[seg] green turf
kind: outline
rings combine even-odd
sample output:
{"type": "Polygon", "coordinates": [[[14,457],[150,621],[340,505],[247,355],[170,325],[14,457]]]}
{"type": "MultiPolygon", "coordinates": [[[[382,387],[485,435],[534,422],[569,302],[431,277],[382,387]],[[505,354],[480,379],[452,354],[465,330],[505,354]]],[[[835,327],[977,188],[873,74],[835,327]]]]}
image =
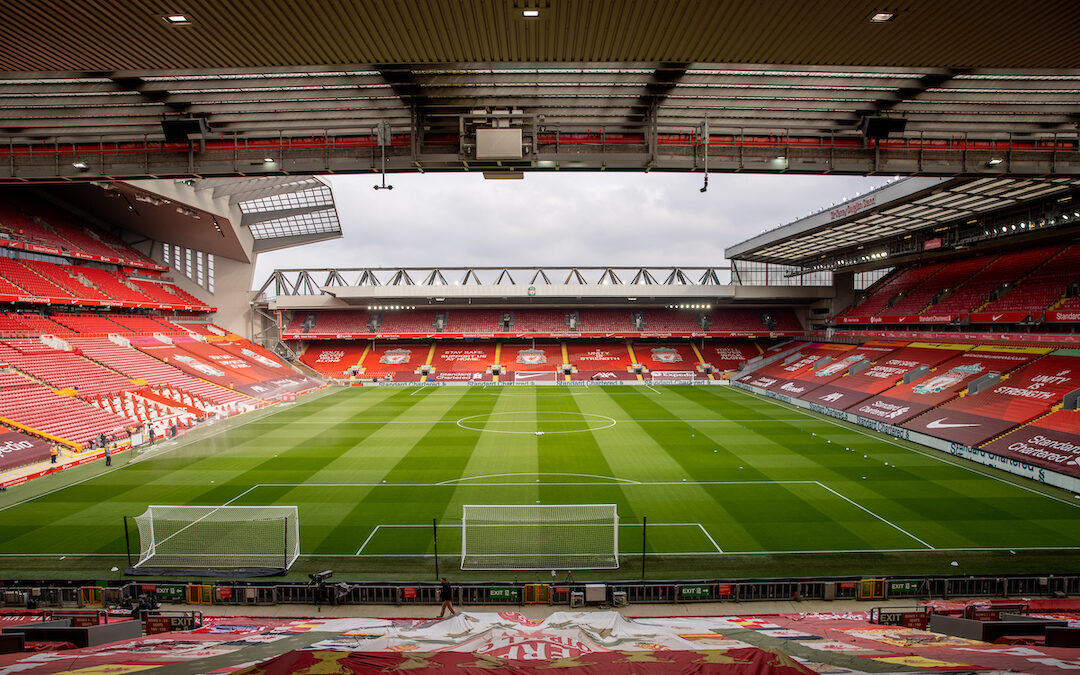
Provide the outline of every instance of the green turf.
{"type": "MultiPolygon", "coordinates": [[[[617,503],[623,568],[608,572],[575,573],[576,578],[635,578],[641,575],[642,517],[648,517],[646,571],[649,578],[800,576],[826,574],[1080,572],[1074,548],[1080,546],[1080,499],[925,449],[895,441],[723,387],[665,387],[370,388],[342,390],[245,421],[202,431],[188,443],[142,455],[108,471],[98,465],[21,486],[0,497],[0,577],[58,575],[106,578],[112,566],[125,567],[122,517],[141,514],[148,504],[294,504],[299,506],[303,555],[292,576],[329,567],[353,579],[426,578],[433,574],[432,518],[438,521],[442,569],[457,570],[462,503],[535,504],[617,503]]],[[[455,572],[459,578],[503,578],[507,573],[455,572]]]]}

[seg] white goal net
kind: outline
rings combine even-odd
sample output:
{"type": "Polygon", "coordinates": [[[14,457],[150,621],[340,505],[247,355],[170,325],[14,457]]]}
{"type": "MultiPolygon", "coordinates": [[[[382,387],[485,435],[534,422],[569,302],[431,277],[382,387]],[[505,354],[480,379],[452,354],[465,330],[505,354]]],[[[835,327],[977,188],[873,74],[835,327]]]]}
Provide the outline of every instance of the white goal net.
{"type": "Polygon", "coordinates": [[[575,505],[463,505],[461,570],[549,570],[618,569],[618,516],[615,504],[581,504],[575,505]]]}
{"type": "Polygon", "coordinates": [[[170,506],[152,505],[141,515],[134,518],[138,528],[140,543],[139,559],[134,568],[238,569],[243,568],[288,569],[300,554],[298,508],[294,506],[170,506]]]}

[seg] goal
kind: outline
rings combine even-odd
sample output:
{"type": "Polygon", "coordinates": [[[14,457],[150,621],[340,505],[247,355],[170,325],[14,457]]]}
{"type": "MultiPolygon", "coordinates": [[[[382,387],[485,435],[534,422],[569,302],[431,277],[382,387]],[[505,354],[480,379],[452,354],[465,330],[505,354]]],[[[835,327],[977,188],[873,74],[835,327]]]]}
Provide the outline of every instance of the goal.
{"type": "Polygon", "coordinates": [[[298,510],[296,506],[182,506],[150,505],[142,515],[135,517],[139,535],[139,558],[128,573],[156,574],[169,569],[181,569],[191,574],[221,570],[246,570],[241,575],[258,576],[284,573],[298,558],[300,551],[298,510]]]}
{"type": "Polygon", "coordinates": [[[462,570],[540,570],[614,569],[619,567],[618,550],[618,516],[615,504],[579,504],[575,505],[463,505],[461,566],[462,570]]]}

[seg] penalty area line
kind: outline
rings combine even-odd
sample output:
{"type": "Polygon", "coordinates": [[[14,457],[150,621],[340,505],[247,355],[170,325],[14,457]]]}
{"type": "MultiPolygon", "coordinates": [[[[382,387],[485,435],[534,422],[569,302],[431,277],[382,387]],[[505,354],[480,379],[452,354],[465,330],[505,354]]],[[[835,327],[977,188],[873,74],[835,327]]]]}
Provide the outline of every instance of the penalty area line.
{"type": "Polygon", "coordinates": [[[853,500],[843,495],[830,487],[819,482],[815,481],[821,487],[836,496],[868,514],[892,527],[912,539],[918,542],[930,550],[936,550],[934,547],[906,530],[853,500]]]}
{"type": "MultiPolygon", "coordinates": [[[[862,430],[852,422],[841,422],[810,410],[806,410],[750,391],[734,388],[740,395],[767,402],[788,410],[801,413],[810,419],[825,422],[831,425],[901,449],[975,474],[1055,501],[1073,508],[1080,508],[1080,504],[1040,491],[1011,480],[1007,480],[976,467],[986,469],[993,469],[993,467],[972,462],[975,467],[950,459],[953,455],[928,448],[930,452],[922,450],[917,442],[905,441],[912,445],[904,445],[886,434],[877,434],[862,430]]],[[[1017,476],[1021,480],[1026,480],[1021,477],[1017,476]]]]}

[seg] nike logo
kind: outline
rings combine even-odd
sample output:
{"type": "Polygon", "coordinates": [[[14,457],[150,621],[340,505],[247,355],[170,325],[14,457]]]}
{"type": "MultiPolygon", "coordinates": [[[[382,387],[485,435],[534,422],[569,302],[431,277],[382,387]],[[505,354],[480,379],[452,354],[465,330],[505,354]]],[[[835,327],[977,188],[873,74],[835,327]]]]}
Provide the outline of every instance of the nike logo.
{"type": "Polygon", "coordinates": [[[992,321],[996,321],[995,322],[1004,316],[1005,315],[992,315],[992,321]]]}
{"type": "Polygon", "coordinates": [[[552,374],[547,372],[515,372],[515,379],[530,379],[552,374]]]}
{"type": "Polygon", "coordinates": [[[965,427],[973,427],[982,426],[979,424],[951,423],[944,423],[945,418],[940,418],[931,422],[926,425],[926,429],[941,429],[965,427]]]}

